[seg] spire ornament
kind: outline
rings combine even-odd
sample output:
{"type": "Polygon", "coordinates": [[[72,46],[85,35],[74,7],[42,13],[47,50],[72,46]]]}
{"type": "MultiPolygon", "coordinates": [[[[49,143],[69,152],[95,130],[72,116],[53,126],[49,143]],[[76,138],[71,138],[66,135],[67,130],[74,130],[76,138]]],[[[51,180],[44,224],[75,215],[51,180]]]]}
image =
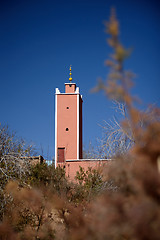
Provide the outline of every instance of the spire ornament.
{"type": "Polygon", "coordinates": [[[70,64],[70,69],[69,69],[70,71],[69,76],[70,74],[69,80],[71,84],[72,79],[72,75],[71,71],[72,69],[70,64]]]}

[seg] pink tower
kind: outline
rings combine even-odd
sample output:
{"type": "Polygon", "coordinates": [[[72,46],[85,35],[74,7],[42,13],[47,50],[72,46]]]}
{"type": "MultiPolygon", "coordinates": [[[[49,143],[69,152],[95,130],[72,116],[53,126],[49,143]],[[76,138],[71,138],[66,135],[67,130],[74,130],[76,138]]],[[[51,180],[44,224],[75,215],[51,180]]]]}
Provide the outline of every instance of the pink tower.
{"type": "Polygon", "coordinates": [[[65,93],[61,93],[58,88],[56,88],[55,97],[55,166],[56,168],[58,164],[62,164],[66,162],[66,160],[77,160],[82,159],[82,101],[82,97],[79,92],[79,87],[76,87],[76,83],[72,83],[71,70],[71,66],[70,68],[70,72],[69,83],[65,83],[65,93]]]}

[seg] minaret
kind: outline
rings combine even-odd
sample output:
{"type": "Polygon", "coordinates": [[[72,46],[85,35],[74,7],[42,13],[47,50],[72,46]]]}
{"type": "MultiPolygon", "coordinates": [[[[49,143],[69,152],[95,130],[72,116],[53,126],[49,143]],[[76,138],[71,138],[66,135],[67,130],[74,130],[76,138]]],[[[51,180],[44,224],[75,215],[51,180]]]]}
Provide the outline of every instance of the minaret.
{"type": "Polygon", "coordinates": [[[65,164],[66,160],[75,160],[82,159],[82,101],[82,97],[79,92],[79,87],[76,87],[76,83],[72,83],[72,70],[70,65],[69,82],[70,83],[65,83],[65,93],[61,93],[58,88],[56,88],[55,97],[55,166],[57,167],[58,164],[65,164]]]}

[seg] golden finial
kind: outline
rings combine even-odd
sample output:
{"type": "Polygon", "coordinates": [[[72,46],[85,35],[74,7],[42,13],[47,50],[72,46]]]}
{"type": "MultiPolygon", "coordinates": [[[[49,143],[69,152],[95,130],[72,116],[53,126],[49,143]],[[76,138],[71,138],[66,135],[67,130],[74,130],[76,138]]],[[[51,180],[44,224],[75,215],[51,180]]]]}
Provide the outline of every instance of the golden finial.
{"type": "Polygon", "coordinates": [[[70,66],[70,70],[69,68],[70,71],[69,76],[70,74],[69,80],[71,84],[72,79],[71,75],[72,77],[71,69],[72,71],[71,64],[70,66]]]}

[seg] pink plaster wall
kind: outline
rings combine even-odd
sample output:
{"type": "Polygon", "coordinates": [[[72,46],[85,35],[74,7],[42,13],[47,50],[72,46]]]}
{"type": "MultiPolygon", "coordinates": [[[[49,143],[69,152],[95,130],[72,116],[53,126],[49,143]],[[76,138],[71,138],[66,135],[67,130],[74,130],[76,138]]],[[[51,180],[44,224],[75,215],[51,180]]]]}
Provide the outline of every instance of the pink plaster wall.
{"type": "Polygon", "coordinates": [[[81,160],[77,161],[79,160],[72,161],[68,161],[64,164],[60,165],[64,167],[65,167],[66,175],[66,176],[70,178],[69,179],[73,181],[75,180],[76,172],[79,171],[79,166],[83,167],[85,171],[88,170],[88,167],[97,168],[104,165],[108,164],[112,161],[108,160],[96,160],[92,159],[94,160],[85,160],[79,161],[81,160]]]}
{"type": "Polygon", "coordinates": [[[79,96],[79,159],[83,159],[83,141],[82,137],[83,139],[82,132],[82,126],[83,128],[82,121],[82,105],[83,101],[80,95],[79,96]]]}
{"type": "Polygon", "coordinates": [[[57,148],[60,147],[65,147],[65,159],[77,159],[77,95],[71,94],[58,94],[57,97],[57,148]],[[66,128],[70,129],[68,130],[70,131],[66,131],[66,128]],[[69,107],[69,109],[66,108],[69,107]]]}
{"type": "Polygon", "coordinates": [[[75,93],[76,88],[76,84],[74,83],[70,83],[72,84],[67,83],[66,85],[65,83],[65,93],[75,93]]]}

